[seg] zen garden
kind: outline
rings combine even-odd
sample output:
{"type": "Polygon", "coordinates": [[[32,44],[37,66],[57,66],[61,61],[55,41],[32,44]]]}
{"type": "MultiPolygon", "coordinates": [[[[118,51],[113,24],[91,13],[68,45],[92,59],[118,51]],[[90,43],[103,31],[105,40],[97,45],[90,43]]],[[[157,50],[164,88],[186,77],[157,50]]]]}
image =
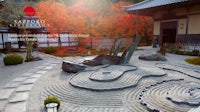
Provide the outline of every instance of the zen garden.
{"type": "Polygon", "coordinates": [[[200,9],[200,0],[0,0],[0,112],[200,112],[200,9]]]}

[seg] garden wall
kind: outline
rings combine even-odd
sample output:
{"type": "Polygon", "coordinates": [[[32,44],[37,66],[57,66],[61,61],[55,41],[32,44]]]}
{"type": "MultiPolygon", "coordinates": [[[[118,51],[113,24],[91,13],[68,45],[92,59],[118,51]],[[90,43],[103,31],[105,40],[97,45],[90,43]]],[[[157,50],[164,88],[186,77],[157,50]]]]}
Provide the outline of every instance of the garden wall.
{"type": "MultiPolygon", "coordinates": [[[[79,40],[79,45],[82,46],[91,48],[96,49],[111,49],[111,48],[114,44],[114,39],[108,38],[109,37],[104,37],[98,38],[94,37],[90,39],[86,39],[80,42],[79,40]]],[[[127,47],[131,45],[133,42],[133,38],[123,38],[122,43],[120,47],[121,48],[127,47]]],[[[119,42],[119,39],[116,43],[116,46],[119,42]]]]}

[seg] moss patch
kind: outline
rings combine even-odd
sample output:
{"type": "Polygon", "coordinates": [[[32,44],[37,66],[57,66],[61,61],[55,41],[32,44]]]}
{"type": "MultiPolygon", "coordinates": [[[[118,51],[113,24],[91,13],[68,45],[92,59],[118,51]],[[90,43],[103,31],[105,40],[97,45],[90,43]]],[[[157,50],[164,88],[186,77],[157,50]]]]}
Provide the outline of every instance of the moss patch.
{"type": "Polygon", "coordinates": [[[194,58],[186,59],[185,61],[188,63],[196,65],[200,65],[200,57],[198,57],[194,58]]]}

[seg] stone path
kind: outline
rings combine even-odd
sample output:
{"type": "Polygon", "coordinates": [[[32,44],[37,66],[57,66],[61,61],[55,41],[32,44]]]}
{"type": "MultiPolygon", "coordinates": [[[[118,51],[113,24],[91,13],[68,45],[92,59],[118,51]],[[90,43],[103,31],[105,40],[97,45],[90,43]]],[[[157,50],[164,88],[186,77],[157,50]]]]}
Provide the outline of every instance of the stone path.
{"type": "MultiPolygon", "coordinates": [[[[27,72],[22,74],[18,77],[7,83],[0,91],[0,112],[26,112],[27,108],[27,103],[29,98],[30,92],[30,91],[33,87],[35,82],[42,76],[44,75],[48,75],[47,72],[48,72],[58,64],[60,64],[61,60],[61,59],[56,58],[52,57],[53,58],[45,59],[43,60],[48,60],[48,61],[31,69],[27,72]]],[[[26,69],[25,67],[24,69],[26,69]]]]}

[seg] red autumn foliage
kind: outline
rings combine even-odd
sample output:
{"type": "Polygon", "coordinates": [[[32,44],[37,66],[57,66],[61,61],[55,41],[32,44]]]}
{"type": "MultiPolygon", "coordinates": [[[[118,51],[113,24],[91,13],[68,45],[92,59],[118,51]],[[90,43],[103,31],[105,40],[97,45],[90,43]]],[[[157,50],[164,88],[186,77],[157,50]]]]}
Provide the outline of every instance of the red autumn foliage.
{"type": "Polygon", "coordinates": [[[135,37],[136,33],[136,18],[138,18],[138,33],[144,38],[142,39],[151,40],[152,38],[152,28],[151,23],[152,25],[152,19],[147,17],[140,16],[136,17],[136,15],[131,14],[127,14],[124,9],[123,6],[131,5],[133,3],[127,2],[121,2],[123,1],[110,5],[110,6],[106,12],[102,15],[102,12],[98,12],[97,10],[92,10],[85,5],[82,1],[78,2],[77,3],[70,6],[65,5],[61,3],[59,3],[53,0],[50,1],[46,0],[48,1],[43,1],[38,4],[37,7],[37,15],[38,15],[40,19],[45,20],[49,25],[48,29],[53,30],[59,33],[67,30],[71,30],[76,34],[88,34],[92,37],[110,37],[114,39],[118,39],[120,37],[135,37]]]}

